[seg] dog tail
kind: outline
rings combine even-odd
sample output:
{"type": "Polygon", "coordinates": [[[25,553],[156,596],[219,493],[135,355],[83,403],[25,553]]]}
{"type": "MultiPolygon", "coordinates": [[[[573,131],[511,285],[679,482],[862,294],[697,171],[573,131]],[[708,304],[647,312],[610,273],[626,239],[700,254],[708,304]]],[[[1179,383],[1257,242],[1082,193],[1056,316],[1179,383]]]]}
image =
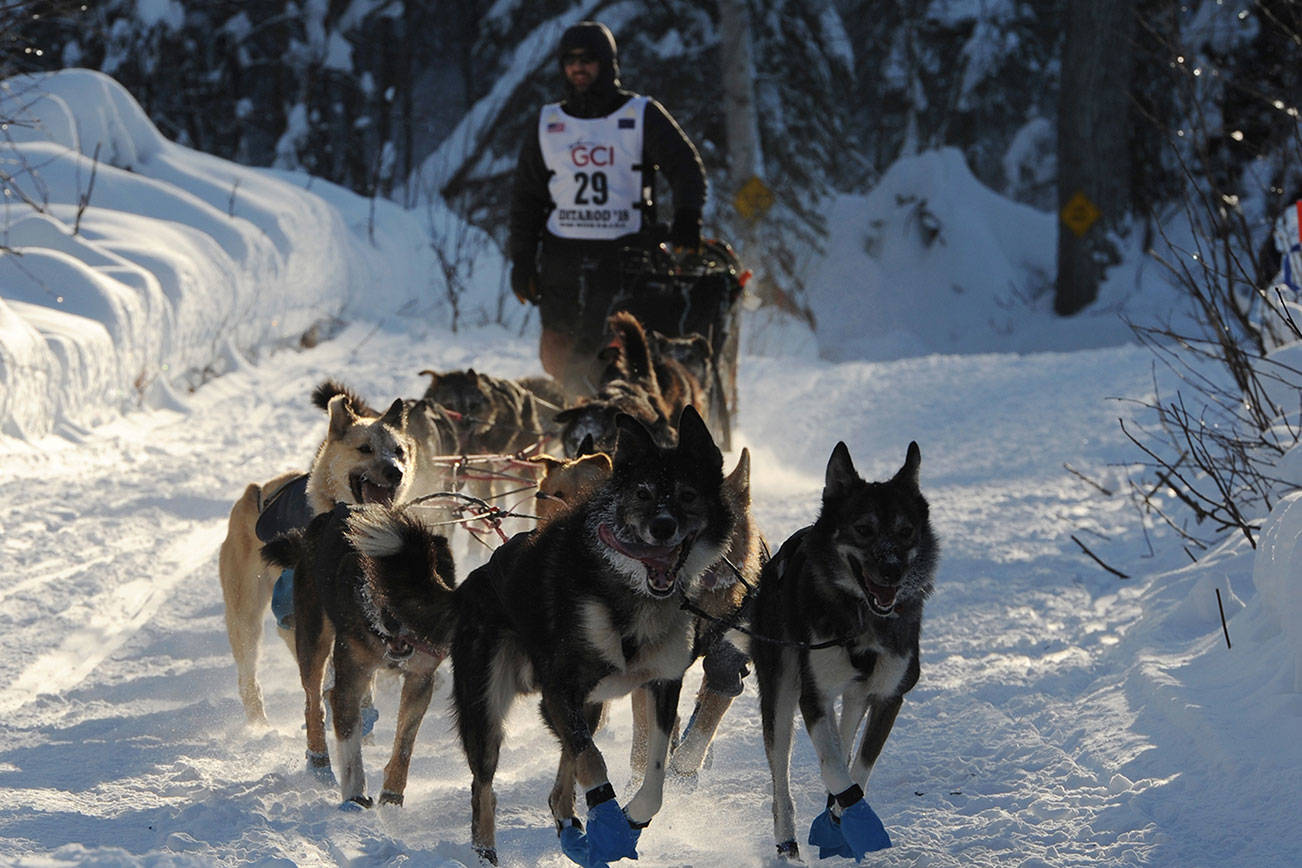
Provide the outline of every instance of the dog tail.
{"type": "Polygon", "coordinates": [[[275,537],[261,547],[262,558],[268,563],[286,569],[296,569],[305,552],[305,535],[302,529],[294,529],[275,537]]]}
{"type": "Polygon", "coordinates": [[[383,506],[367,506],[353,510],[348,519],[346,535],[353,546],[362,556],[362,567],[370,598],[379,609],[388,613],[433,644],[447,644],[455,628],[456,618],[454,564],[446,538],[433,532],[410,514],[383,506]]]}
{"type": "Polygon", "coordinates": [[[327,410],[330,400],[337,395],[344,395],[347,404],[354,414],[360,416],[381,416],[380,412],[369,406],[361,396],[350,388],[332,379],[327,379],[318,385],[312,392],[312,401],[314,405],[323,410],[327,410]]]}
{"type": "Polygon", "coordinates": [[[654,368],[649,341],[642,325],[634,315],[627,311],[618,311],[609,318],[608,323],[611,330],[622,346],[620,363],[624,379],[643,385],[651,392],[658,393],[659,389],[654,368]]]}

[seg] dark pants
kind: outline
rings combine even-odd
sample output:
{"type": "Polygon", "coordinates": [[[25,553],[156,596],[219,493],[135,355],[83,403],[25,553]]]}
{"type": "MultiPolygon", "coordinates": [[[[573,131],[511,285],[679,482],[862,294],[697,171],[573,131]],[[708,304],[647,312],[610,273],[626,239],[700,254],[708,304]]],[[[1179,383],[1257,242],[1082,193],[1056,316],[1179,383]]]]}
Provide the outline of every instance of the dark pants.
{"type": "Polygon", "coordinates": [[[571,396],[591,395],[596,389],[597,380],[604,366],[596,357],[607,341],[606,322],[622,289],[623,252],[626,247],[640,243],[638,235],[612,241],[569,241],[548,236],[543,241],[539,280],[541,296],[539,304],[542,331],[540,357],[544,370],[558,380],[571,396]]]}

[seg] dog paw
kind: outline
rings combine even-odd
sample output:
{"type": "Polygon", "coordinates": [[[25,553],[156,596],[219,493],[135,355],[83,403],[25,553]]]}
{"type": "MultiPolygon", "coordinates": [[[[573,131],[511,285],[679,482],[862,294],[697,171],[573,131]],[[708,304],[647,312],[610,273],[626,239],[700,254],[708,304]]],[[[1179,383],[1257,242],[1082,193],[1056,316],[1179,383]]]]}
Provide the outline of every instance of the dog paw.
{"type": "Polygon", "coordinates": [[[843,810],[840,823],[842,837],[857,860],[868,852],[889,848],[892,844],[882,823],[865,799],[861,799],[843,810]]]}
{"type": "Polygon", "coordinates": [[[797,842],[793,840],[789,840],[776,845],[776,855],[779,863],[791,865],[803,865],[805,864],[799,853],[799,848],[797,842]]]}
{"type": "Polygon", "coordinates": [[[360,812],[372,808],[374,804],[372,799],[363,795],[359,795],[351,798],[343,802],[338,808],[342,811],[349,812],[360,812]]]}
{"type": "Polygon", "coordinates": [[[666,784],[681,792],[693,792],[697,789],[699,782],[699,774],[696,770],[682,771],[674,767],[671,762],[667,769],[666,784]]]}
{"type": "Polygon", "coordinates": [[[402,806],[404,802],[404,795],[400,793],[396,793],[385,790],[380,794],[379,804],[383,806],[385,805],[402,806]]]}
{"type": "Polygon", "coordinates": [[[328,754],[317,754],[309,751],[306,755],[306,767],[308,772],[321,783],[331,786],[337,786],[337,780],[331,767],[328,754]]]}
{"type": "Polygon", "coordinates": [[[591,861],[589,865],[595,865],[624,858],[637,859],[636,847],[641,830],[632,827],[627,817],[614,798],[588,808],[587,839],[591,861]]]}

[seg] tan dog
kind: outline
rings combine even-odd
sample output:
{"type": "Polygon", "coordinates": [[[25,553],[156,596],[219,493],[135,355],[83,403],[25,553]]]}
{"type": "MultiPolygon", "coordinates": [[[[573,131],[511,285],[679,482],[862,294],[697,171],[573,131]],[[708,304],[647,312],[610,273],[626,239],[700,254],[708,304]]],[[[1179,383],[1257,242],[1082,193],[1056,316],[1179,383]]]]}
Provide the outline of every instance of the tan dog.
{"type": "MultiPolygon", "coordinates": [[[[697,628],[698,643],[710,642],[710,647],[704,648],[706,676],[702,683],[688,729],[669,759],[668,770],[682,776],[694,774],[699,768],[721,720],[740,688],[739,667],[744,665],[745,655],[725,643],[722,647],[710,639],[712,622],[701,620],[697,628]]],[[[604,483],[611,473],[611,461],[605,453],[596,453],[565,461],[545,455],[532,459],[546,469],[538,485],[536,512],[540,528],[587,497],[604,483]]],[[[750,458],[748,449],[742,449],[736,468],[723,480],[722,495],[739,519],[726,556],[752,587],[758,581],[761,563],[762,539],[750,516],[750,458]]],[[[738,609],[748,589],[723,562],[707,572],[693,597],[695,604],[712,617],[723,617],[738,609]]],[[[639,688],[631,694],[634,727],[630,762],[635,776],[640,777],[645,771],[650,710],[647,690],[639,688]]]]}
{"type": "MultiPolygon", "coordinates": [[[[266,504],[288,484],[300,476],[298,472],[288,472],[261,484],[250,484],[231,509],[227,535],[221,546],[219,556],[219,572],[225,607],[225,619],[229,642],[236,662],[239,694],[249,722],[267,723],[262,691],[257,678],[257,666],[263,631],[263,618],[270,606],[275,582],[282,571],[265,563],[259,551],[263,542],[255,534],[255,525],[266,504]]],[[[293,631],[278,626],[278,632],[293,654],[294,648],[293,631]]]]}
{"type": "MultiPolygon", "coordinates": [[[[418,445],[406,429],[407,411],[402,401],[397,401],[381,416],[347,388],[328,380],[313,392],[313,402],[330,413],[326,437],[318,449],[306,480],[306,505],[288,509],[304,523],[316,513],[329,511],[335,503],[389,502],[405,499],[413,482],[418,445]]],[[[284,473],[262,484],[250,484],[231,509],[227,535],[219,552],[219,574],[224,600],[228,638],[236,664],[239,694],[249,722],[266,723],[262,691],[256,675],[263,625],[281,569],[269,566],[261,557],[257,522],[278,495],[289,498],[292,485],[302,486],[303,474],[284,473]]],[[[293,652],[293,629],[278,624],[278,632],[293,652]]]]}
{"type": "Polygon", "coordinates": [[[543,468],[543,475],[540,479],[535,497],[535,513],[539,527],[543,527],[555,517],[588,497],[609,478],[612,468],[611,459],[607,454],[598,452],[571,459],[560,459],[547,455],[535,456],[529,460],[543,468]]]}

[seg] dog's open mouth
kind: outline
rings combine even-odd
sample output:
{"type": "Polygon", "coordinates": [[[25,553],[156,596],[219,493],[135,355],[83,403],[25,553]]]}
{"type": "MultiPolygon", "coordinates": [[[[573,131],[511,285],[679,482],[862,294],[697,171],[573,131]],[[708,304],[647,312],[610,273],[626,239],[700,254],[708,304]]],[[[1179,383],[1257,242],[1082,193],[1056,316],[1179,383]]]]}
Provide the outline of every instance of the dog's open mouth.
{"type": "Polygon", "coordinates": [[[678,569],[686,549],[685,542],[675,546],[657,546],[634,541],[620,540],[605,523],[598,527],[598,535],[602,542],[610,548],[642,563],[647,572],[647,586],[650,593],[657,597],[666,597],[673,592],[678,569]]]}
{"type": "Polygon", "coordinates": [[[885,586],[874,583],[868,576],[863,564],[857,559],[851,556],[849,559],[850,567],[866,593],[870,609],[878,616],[885,617],[891,615],[895,606],[898,586],[885,586]]]}
{"type": "Polygon", "coordinates": [[[393,502],[396,491],[396,486],[373,482],[365,474],[354,474],[350,479],[350,485],[355,502],[363,504],[374,504],[389,505],[393,502]]]}

